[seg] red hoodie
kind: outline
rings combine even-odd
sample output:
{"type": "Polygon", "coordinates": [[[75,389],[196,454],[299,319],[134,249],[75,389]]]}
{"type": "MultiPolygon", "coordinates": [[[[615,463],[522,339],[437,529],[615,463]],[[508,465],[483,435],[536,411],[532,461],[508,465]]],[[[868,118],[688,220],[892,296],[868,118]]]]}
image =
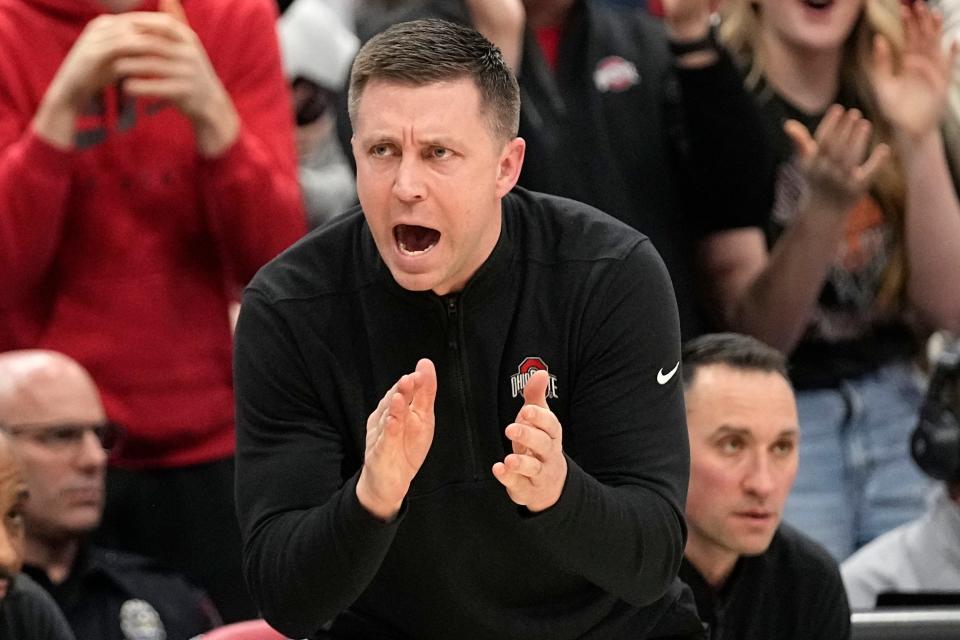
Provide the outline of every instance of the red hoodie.
{"type": "MultiPolygon", "coordinates": [[[[234,448],[230,329],[227,314],[228,302],[260,266],[304,233],[305,225],[297,180],[290,100],[282,74],[275,31],[276,8],[272,0],[185,0],[187,20],[200,37],[242,120],[240,138],[219,158],[205,160],[198,155],[191,123],[172,106],[126,99],[112,86],[103,93],[99,111],[78,118],[78,150],[63,152],[38,139],[29,126],[50,80],[86,23],[103,11],[93,0],[0,0],[0,350],[37,347],[64,352],[85,365],[98,383],[108,414],[128,427],[127,442],[114,464],[128,468],[184,466],[228,457],[234,448]]],[[[156,0],[146,0],[140,10],[156,10],[156,0]]]]}

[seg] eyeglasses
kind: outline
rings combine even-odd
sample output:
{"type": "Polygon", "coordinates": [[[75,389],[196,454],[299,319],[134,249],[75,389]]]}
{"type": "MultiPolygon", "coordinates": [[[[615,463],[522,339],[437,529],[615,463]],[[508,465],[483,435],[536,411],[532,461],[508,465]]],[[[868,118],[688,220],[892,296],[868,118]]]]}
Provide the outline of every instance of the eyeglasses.
{"type": "Polygon", "coordinates": [[[4,427],[7,432],[16,437],[25,437],[53,451],[63,453],[76,451],[80,449],[86,433],[91,432],[95,435],[103,449],[109,453],[117,446],[122,438],[123,430],[121,426],[110,421],[94,424],[28,424],[12,425],[4,427]]]}

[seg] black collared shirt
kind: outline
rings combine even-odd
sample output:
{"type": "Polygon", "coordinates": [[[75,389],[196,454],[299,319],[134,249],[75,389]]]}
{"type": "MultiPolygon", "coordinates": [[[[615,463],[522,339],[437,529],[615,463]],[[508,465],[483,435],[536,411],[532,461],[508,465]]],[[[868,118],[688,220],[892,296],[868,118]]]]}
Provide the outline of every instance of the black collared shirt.
{"type": "Polygon", "coordinates": [[[0,638],[15,640],[75,640],[63,615],[49,595],[27,576],[19,575],[14,578],[12,585],[6,597],[0,600],[0,638]]]}
{"type": "Polygon", "coordinates": [[[27,565],[23,570],[51,594],[66,616],[78,640],[164,640],[187,640],[218,625],[219,619],[215,609],[203,592],[180,575],[147,558],[94,547],[82,547],[68,578],[61,584],[53,584],[42,569],[27,565]]]}
{"type": "Polygon", "coordinates": [[[740,558],[729,578],[719,592],[713,590],[693,565],[684,558],[679,575],[693,590],[700,618],[709,625],[709,640],[842,640],[850,638],[850,612],[837,566],[826,551],[794,529],[782,524],[765,553],[760,555],[740,558]]]}

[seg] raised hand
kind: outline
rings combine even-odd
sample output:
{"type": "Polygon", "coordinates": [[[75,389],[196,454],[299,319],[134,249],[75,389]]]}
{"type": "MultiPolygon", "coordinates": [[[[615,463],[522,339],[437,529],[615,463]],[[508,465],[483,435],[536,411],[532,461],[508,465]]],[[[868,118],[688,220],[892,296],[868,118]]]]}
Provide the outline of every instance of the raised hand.
{"type": "Polygon", "coordinates": [[[908,143],[919,140],[938,129],[945,112],[952,65],[957,49],[955,42],[946,53],[941,46],[942,16],[928,8],[925,2],[914,2],[908,5],[901,5],[901,14],[904,31],[904,51],[899,66],[895,61],[888,41],[877,34],[874,43],[873,67],[870,74],[883,115],[892,123],[897,139],[908,143]]]}
{"type": "Polygon", "coordinates": [[[385,521],[392,519],[397,513],[413,479],[420,468],[431,446],[435,426],[434,408],[437,386],[435,367],[429,359],[420,359],[414,372],[403,376],[386,393],[367,421],[364,462],[356,487],[357,500],[372,514],[385,521]]]}
{"type": "Polygon", "coordinates": [[[34,128],[37,134],[56,146],[67,149],[73,147],[77,116],[97,93],[119,79],[114,64],[119,57],[149,55],[152,50],[152,42],[143,38],[125,14],[115,15],[102,15],[89,22],[73,45],[54,76],[44,96],[34,121],[34,128]]]}
{"type": "Polygon", "coordinates": [[[124,16],[133,23],[142,38],[153,44],[147,55],[124,56],[116,60],[113,69],[118,76],[124,77],[123,88],[128,95],[153,98],[169,102],[191,120],[196,131],[198,145],[202,153],[209,156],[217,155],[233,142],[239,130],[239,117],[227,92],[216,73],[199,38],[188,25],[186,16],[178,0],[165,0],[160,4],[161,12],[134,12],[124,16]]]}
{"type": "Polygon", "coordinates": [[[806,179],[809,189],[809,196],[819,204],[828,205],[839,213],[846,213],[862,196],[868,189],[875,174],[890,154],[889,146],[880,144],[873,148],[868,158],[864,159],[870,142],[872,127],[857,109],[844,110],[840,105],[833,105],[827,111],[812,138],[804,125],[794,120],[788,120],[783,128],[793,141],[797,152],[801,172],[806,179]]]}
{"type": "Polygon", "coordinates": [[[547,371],[537,371],[527,382],[524,388],[524,405],[519,412],[515,422],[506,427],[505,433],[512,443],[513,453],[507,455],[504,460],[493,465],[493,474],[506,488],[511,500],[533,512],[542,511],[554,505],[560,497],[567,476],[567,465],[562,446],[562,428],[556,416],[549,408],[546,401],[546,394],[549,378],[547,371]]]}

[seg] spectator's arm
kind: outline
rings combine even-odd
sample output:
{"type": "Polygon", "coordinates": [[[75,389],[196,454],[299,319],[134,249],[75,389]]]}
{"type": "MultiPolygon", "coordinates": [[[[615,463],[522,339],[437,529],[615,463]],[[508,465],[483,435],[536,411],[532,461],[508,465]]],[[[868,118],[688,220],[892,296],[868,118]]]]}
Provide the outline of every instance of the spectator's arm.
{"type": "Polygon", "coordinates": [[[525,520],[561,566],[638,607],[660,598],[676,576],[684,548],[685,526],[682,512],[689,474],[689,457],[679,360],[680,339],[675,298],[666,270],[651,244],[645,240],[621,263],[615,264],[608,286],[589,307],[584,322],[585,343],[577,349],[581,364],[575,381],[567,391],[573,398],[567,423],[562,424],[564,448],[568,458],[568,475],[559,501],[551,507],[525,520]]]}
{"type": "MultiPolygon", "coordinates": [[[[32,295],[38,282],[44,278],[51,266],[60,243],[73,173],[73,152],[55,147],[38,135],[31,122],[34,114],[26,112],[26,107],[15,102],[12,89],[0,85],[0,291],[9,303],[32,295]]],[[[15,77],[14,71],[0,71],[0,79],[15,77]]],[[[7,66],[11,61],[0,61],[0,65],[7,66]]]]}
{"type": "MultiPolygon", "coordinates": [[[[235,13],[229,17],[238,32],[232,40],[234,47],[225,49],[214,42],[203,42],[209,56],[239,115],[239,131],[234,142],[217,157],[201,159],[199,176],[205,212],[219,251],[234,283],[245,284],[257,269],[305,233],[306,224],[298,181],[293,133],[292,101],[282,73],[275,26],[276,8],[269,0],[248,0],[237,5],[235,13]]],[[[190,5],[185,8],[189,19],[190,5]]]]}
{"type": "Polygon", "coordinates": [[[868,187],[889,154],[889,148],[882,144],[873,148],[864,161],[871,138],[872,127],[854,108],[848,111],[836,104],[829,109],[812,137],[802,124],[789,120],[784,127],[798,151],[794,165],[800,173],[795,178],[803,188],[796,217],[776,243],[771,253],[767,255],[764,239],[758,229],[747,229],[717,233],[704,239],[700,246],[701,262],[715,306],[721,312],[723,323],[733,330],[750,334],[785,352],[790,352],[802,337],[829,271],[837,258],[847,218],[856,203],[867,193],[868,187]]]}

